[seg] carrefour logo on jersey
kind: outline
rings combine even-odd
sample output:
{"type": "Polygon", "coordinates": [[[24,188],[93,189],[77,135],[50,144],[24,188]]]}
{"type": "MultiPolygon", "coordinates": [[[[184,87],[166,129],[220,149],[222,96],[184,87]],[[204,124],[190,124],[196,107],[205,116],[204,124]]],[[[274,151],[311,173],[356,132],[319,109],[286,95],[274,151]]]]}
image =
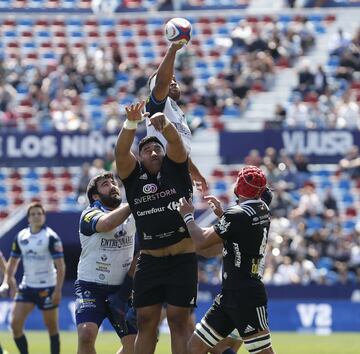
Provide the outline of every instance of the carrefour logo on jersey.
{"type": "Polygon", "coordinates": [[[143,192],[146,194],[152,194],[156,192],[158,188],[156,184],[150,183],[151,184],[147,184],[143,186],[143,192]]]}

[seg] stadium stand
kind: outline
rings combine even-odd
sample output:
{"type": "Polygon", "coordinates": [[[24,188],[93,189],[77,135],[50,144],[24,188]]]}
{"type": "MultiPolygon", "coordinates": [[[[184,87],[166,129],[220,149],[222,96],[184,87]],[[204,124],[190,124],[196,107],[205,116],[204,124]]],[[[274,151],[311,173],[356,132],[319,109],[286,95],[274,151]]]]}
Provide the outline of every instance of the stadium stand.
{"type": "MultiPolygon", "coordinates": [[[[205,129],[216,133],[236,123],[251,126],[245,115],[252,108],[255,98],[274,89],[279,75],[289,70],[298,77],[299,84],[292,91],[288,103],[278,107],[278,119],[262,122],[261,129],[272,124],[278,128],[289,127],[359,129],[360,71],[358,57],[360,32],[333,29],[339,16],[322,12],[281,12],[260,14],[225,11],[205,13],[194,11],[187,15],[193,26],[193,40],[179,58],[177,68],[183,91],[182,104],[195,132],[205,129]],[[332,35],[326,63],[312,72],[303,59],[330,31],[332,35]],[[306,64],[296,75],[299,60],[306,64]]],[[[2,74],[0,102],[0,127],[2,133],[37,133],[105,131],[115,133],[121,128],[124,117],[120,114],[124,106],[149,94],[145,84],[166,49],[162,26],[170,16],[155,12],[136,17],[90,15],[90,1],[0,1],[0,9],[53,9],[60,14],[48,16],[9,15],[1,16],[0,70],[2,74]],[[61,10],[89,11],[89,15],[63,15],[61,10]]],[[[267,170],[271,186],[276,190],[273,227],[271,232],[268,268],[265,279],[268,284],[326,284],[359,282],[360,187],[359,176],[340,165],[319,165],[298,161],[291,155],[263,156],[255,153],[242,162],[262,165],[267,170]]],[[[98,161],[89,166],[0,166],[0,221],[8,219],[14,210],[30,201],[40,199],[49,211],[79,211],[84,201],[84,185],[91,174],[106,166],[98,161]]],[[[234,200],[232,189],[239,165],[214,165],[210,169],[210,192],[227,205],[234,200]]],[[[202,265],[200,279],[217,282],[221,263],[212,260],[202,265]]],[[[188,1],[184,8],[191,9],[235,6],[233,1],[188,1]]],[[[120,10],[138,11],[156,7],[156,1],[123,1],[120,10]]],[[[200,193],[194,199],[198,209],[205,209],[200,193]]],[[[250,1],[239,1],[236,8],[246,8],[250,1]]],[[[319,5],[327,6],[335,2],[325,1],[319,5]]],[[[304,6],[315,6],[314,0],[304,6]]],[[[356,160],[356,154],[348,158],[356,160]]]]}

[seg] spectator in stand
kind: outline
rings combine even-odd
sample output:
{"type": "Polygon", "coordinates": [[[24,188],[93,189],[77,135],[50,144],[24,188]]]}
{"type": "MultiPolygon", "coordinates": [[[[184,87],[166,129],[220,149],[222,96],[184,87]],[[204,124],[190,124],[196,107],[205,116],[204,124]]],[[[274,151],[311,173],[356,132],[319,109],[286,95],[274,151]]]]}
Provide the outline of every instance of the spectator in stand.
{"type": "Polygon", "coordinates": [[[304,216],[308,216],[313,214],[318,215],[323,212],[323,205],[321,200],[319,196],[316,192],[315,186],[313,182],[307,181],[301,191],[301,196],[299,202],[298,208],[294,209],[293,212],[295,215],[304,216]]]}
{"type": "Polygon", "coordinates": [[[272,215],[275,217],[286,217],[290,211],[291,210],[295,207],[295,205],[290,194],[286,191],[287,187],[287,183],[284,181],[278,181],[274,186],[275,193],[274,194],[273,200],[271,206],[272,215]]]}
{"type": "Polygon", "coordinates": [[[105,167],[105,163],[103,159],[98,158],[93,161],[89,171],[90,178],[91,178],[104,172],[106,172],[105,167]]]}
{"type": "Polygon", "coordinates": [[[314,88],[318,95],[324,94],[326,90],[328,85],[326,73],[325,73],[323,68],[320,64],[317,68],[317,70],[314,77],[314,88]]]}
{"type": "Polygon", "coordinates": [[[341,129],[360,130],[360,108],[358,102],[356,102],[354,98],[351,94],[349,90],[343,94],[342,99],[339,100],[335,108],[336,114],[337,116],[336,127],[341,129]]]}
{"type": "Polygon", "coordinates": [[[359,147],[355,145],[353,145],[346,154],[344,158],[339,161],[339,166],[341,170],[347,173],[348,173],[351,178],[359,178],[360,176],[360,158],[359,147]]]}
{"type": "Polygon", "coordinates": [[[298,73],[298,85],[296,89],[296,91],[300,92],[303,96],[304,95],[310,91],[313,87],[315,79],[315,77],[310,68],[310,63],[306,60],[304,60],[300,69],[298,73]]]}
{"type": "Polygon", "coordinates": [[[90,163],[86,162],[82,164],[81,169],[81,175],[80,175],[77,187],[77,197],[78,201],[82,204],[86,204],[86,193],[88,184],[91,178],[89,171],[90,171],[90,163]]]}
{"type": "Polygon", "coordinates": [[[261,165],[262,159],[259,150],[255,149],[251,149],[253,150],[250,150],[248,155],[244,158],[244,164],[247,165],[253,165],[258,167],[261,165]]]}
{"type": "Polygon", "coordinates": [[[333,192],[331,188],[327,188],[325,191],[325,193],[323,203],[326,210],[333,210],[337,216],[338,213],[338,207],[337,202],[334,196],[333,197],[333,192]]]}

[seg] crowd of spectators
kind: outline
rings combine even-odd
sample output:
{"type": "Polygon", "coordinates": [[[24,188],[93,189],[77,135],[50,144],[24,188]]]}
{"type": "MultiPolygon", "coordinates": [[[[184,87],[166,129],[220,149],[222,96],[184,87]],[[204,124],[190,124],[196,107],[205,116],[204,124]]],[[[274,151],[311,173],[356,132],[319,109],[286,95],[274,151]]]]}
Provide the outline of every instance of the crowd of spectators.
{"type": "Polygon", "coordinates": [[[303,61],[298,72],[298,85],[294,88],[291,101],[287,106],[279,105],[276,107],[275,116],[276,120],[284,127],[298,128],[317,129],[327,128],[332,129],[351,129],[356,130],[360,129],[360,27],[353,36],[341,29],[336,34],[331,40],[329,44],[329,53],[330,57],[327,71],[320,64],[314,71],[308,61],[303,61]]]}
{"type": "MultiPolygon", "coordinates": [[[[119,112],[123,112],[123,106],[137,99],[142,99],[148,94],[147,79],[155,69],[159,58],[152,63],[145,64],[140,61],[124,59],[124,47],[118,43],[96,47],[90,46],[85,42],[74,47],[70,42],[63,49],[61,55],[44,64],[40,58],[29,65],[28,59],[22,50],[13,51],[10,56],[0,54],[0,70],[2,79],[0,83],[0,128],[5,129],[15,129],[23,131],[87,131],[93,129],[103,129],[113,132],[120,128],[124,118],[119,112]],[[94,111],[91,105],[97,102],[99,108],[94,111]]],[[[304,16],[285,24],[269,18],[261,21],[241,20],[227,37],[220,38],[220,47],[228,51],[228,60],[218,60],[223,67],[205,81],[198,81],[197,63],[204,59],[198,56],[200,41],[195,38],[182,53],[177,64],[177,75],[182,84],[183,94],[181,102],[185,112],[200,119],[203,126],[212,126],[213,117],[230,116],[238,118],[248,105],[251,94],[271,88],[277,67],[293,65],[294,61],[311,47],[315,40],[315,32],[312,23],[307,21],[304,16]]],[[[220,52],[214,51],[213,55],[219,56],[220,52]]]]}

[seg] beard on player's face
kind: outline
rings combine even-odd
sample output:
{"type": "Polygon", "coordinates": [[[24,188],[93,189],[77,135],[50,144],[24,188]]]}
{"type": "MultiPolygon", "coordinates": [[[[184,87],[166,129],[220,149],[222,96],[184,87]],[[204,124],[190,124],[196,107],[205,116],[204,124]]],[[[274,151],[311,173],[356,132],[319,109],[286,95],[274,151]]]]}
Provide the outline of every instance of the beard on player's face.
{"type": "Polygon", "coordinates": [[[111,194],[105,194],[99,193],[100,200],[102,204],[112,209],[114,209],[118,207],[121,204],[122,200],[121,196],[119,193],[115,193],[113,189],[110,193],[111,194]]]}

